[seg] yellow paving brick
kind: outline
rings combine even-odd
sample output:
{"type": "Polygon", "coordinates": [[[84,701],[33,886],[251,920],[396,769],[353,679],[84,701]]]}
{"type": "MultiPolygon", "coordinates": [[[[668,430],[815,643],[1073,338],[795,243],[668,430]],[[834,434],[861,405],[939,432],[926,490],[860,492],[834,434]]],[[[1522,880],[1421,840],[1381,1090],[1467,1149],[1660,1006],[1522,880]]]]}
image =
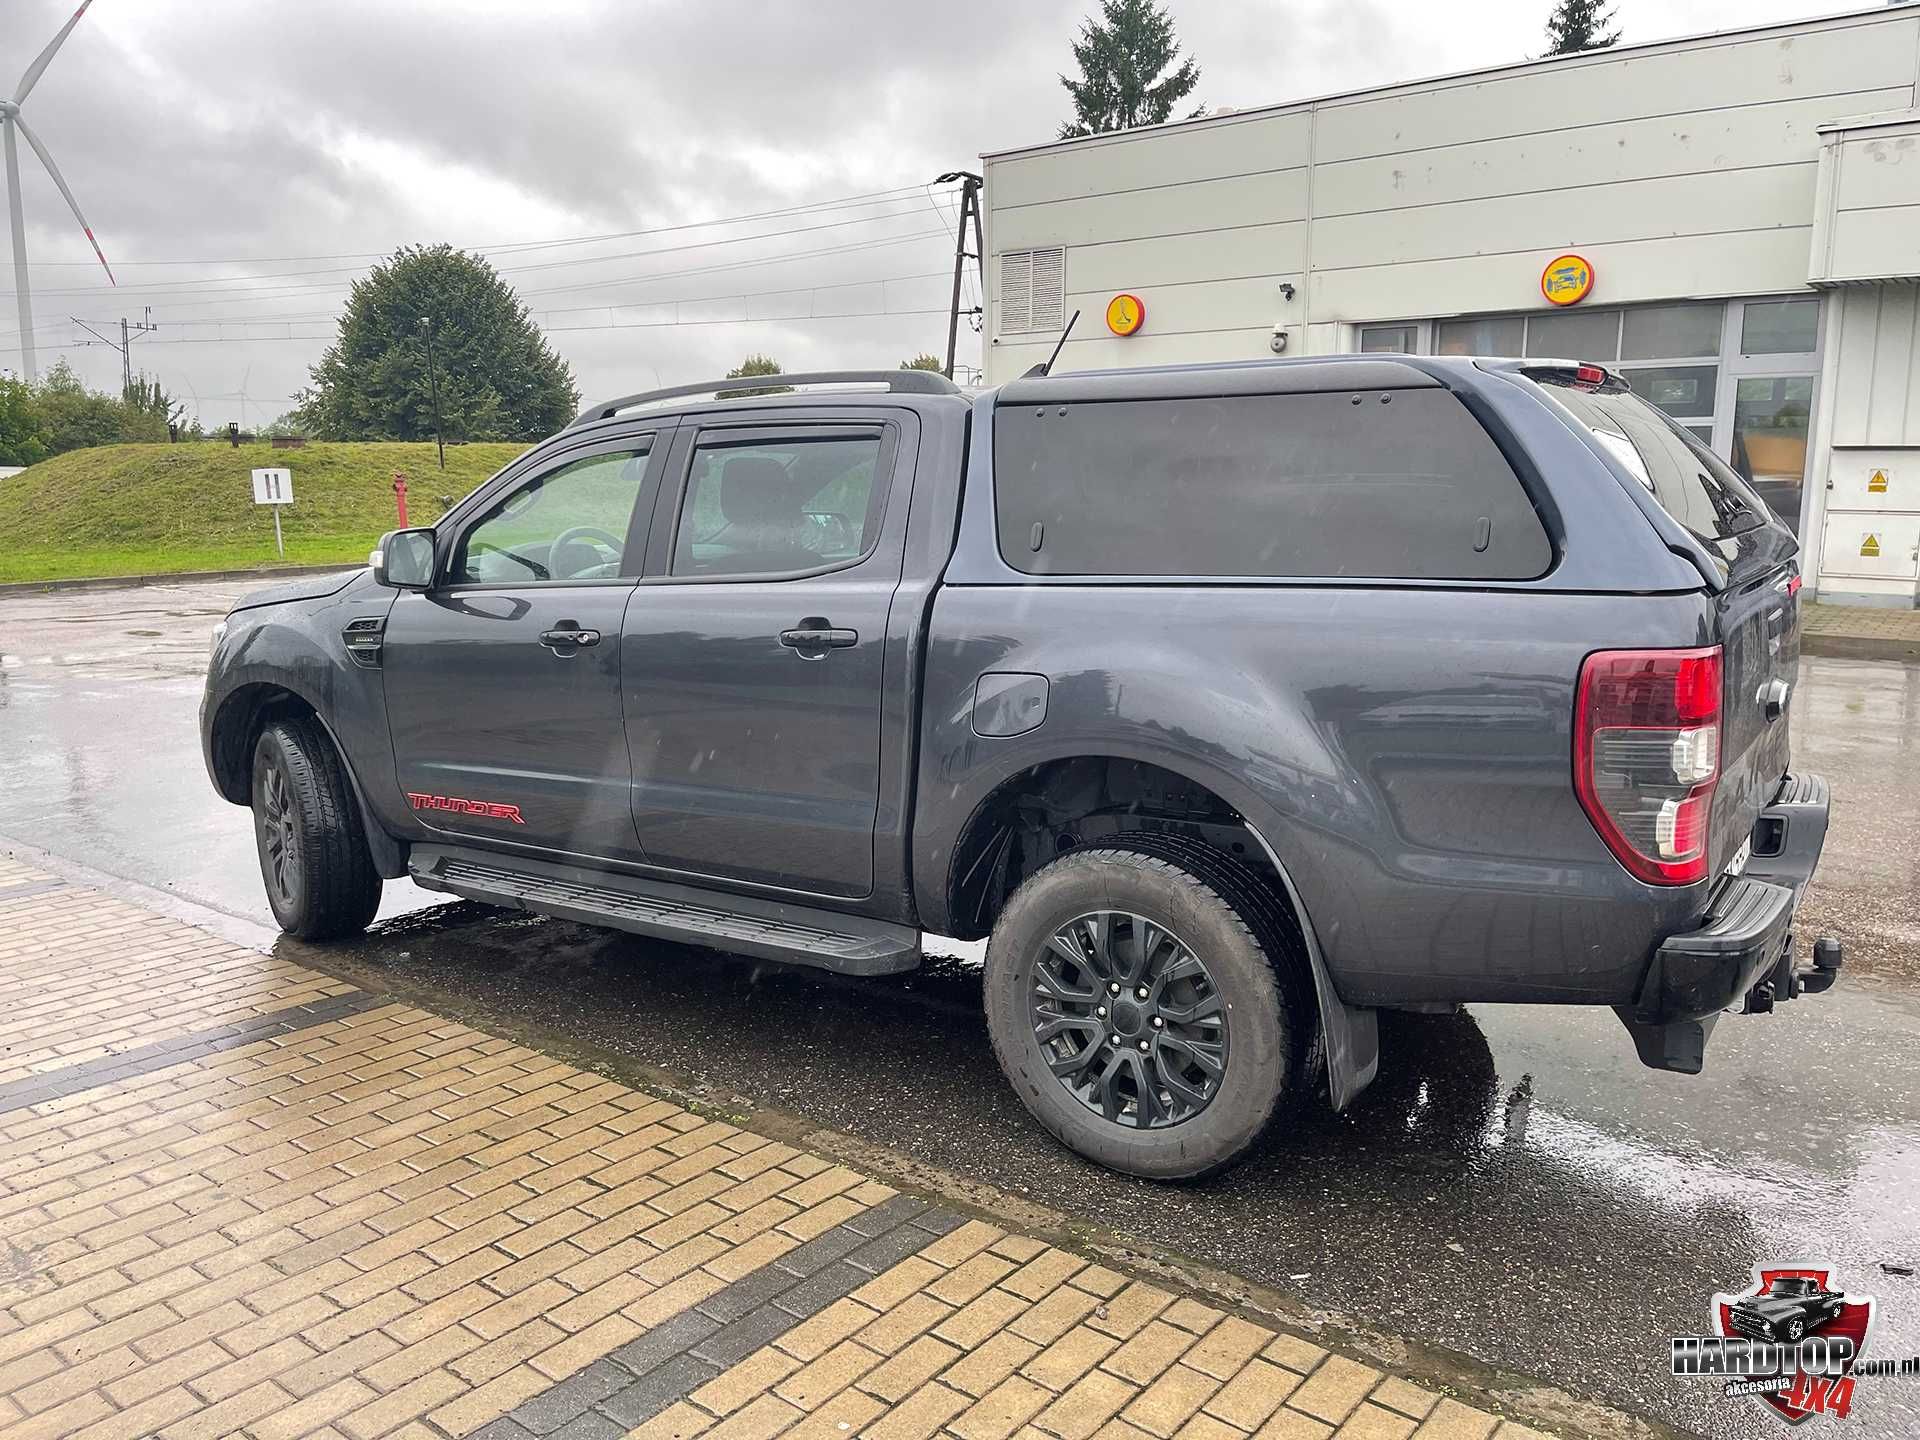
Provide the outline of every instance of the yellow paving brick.
{"type": "Polygon", "coordinates": [[[424,1416],[427,1412],[467,1390],[465,1382],[443,1370],[434,1370],[383,1396],[358,1410],[350,1412],[338,1421],[338,1427],[358,1440],[371,1440],[396,1428],[403,1422],[424,1416]]]}
{"type": "Polygon", "coordinates": [[[1492,1416],[1451,1399],[1443,1399],[1419,1426],[1415,1433],[1419,1440],[1484,1440],[1493,1433],[1498,1421],[1492,1416]]]}
{"type": "Polygon", "coordinates": [[[1002,1283],[1003,1288],[1030,1300],[1038,1300],[1087,1267],[1084,1260],[1063,1250],[1048,1248],[1019,1268],[1013,1276],[1002,1283]]]}
{"type": "Polygon", "coordinates": [[[1001,1290],[988,1291],[943,1321],[934,1331],[940,1337],[962,1347],[971,1348],[1007,1326],[1014,1318],[1028,1309],[1027,1301],[1001,1290]]]}
{"type": "Polygon", "coordinates": [[[773,1387],[776,1394],[803,1411],[813,1410],[875,1369],[886,1358],[850,1339],[839,1343],[773,1387]]]}
{"type": "Polygon", "coordinates": [[[926,1292],[909,1295],[860,1331],[857,1337],[863,1345],[884,1355],[893,1354],[918,1335],[940,1323],[952,1312],[952,1308],[926,1292]]]}
{"type": "Polygon", "coordinates": [[[1120,1341],[1083,1325],[1068,1331],[1022,1364],[1022,1373],[1055,1391],[1065,1390],[1117,1348],[1120,1341]]]}
{"type": "Polygon", "coordinates": [[[709,1430],[716,1422],[714,1416],[686,1401],[680,1401],[628,1432],[628,1440],[691,1440],[709,1430]]]}
{"type": "Polygon", "coordinates": [[[445,1368],[471,1384],[479,1385],[491,1380],[551,1349],[566,1338],[565,1333],[543,1318],[535,1318],[463,1355],[446,1362],[445,1368]]]}
{"type": "Polygon", "coordinates": [[[315,1352],[296,1337],[287,1338],[209,1372],[188,1383],[188,1388],[208,1403],[220,1401],[312,1358],[315,1352]]]}
{"type": "Polygon", "coordinates": [[[800,1362],[773,1347],[763,1347],[706,1384],[694,1390],[689,1398],[716,1415],[725,1416],[784,1379],[800,1367],[800,1362]]]}
{"type": "Polygon", "coordinates": [[[1104,1362],[1104,1368],[1139,1385],[1150,1382],[1182,1356],[1195,1343],[1192,1334],[1156,1319],[1124,1343],[1104,1362]]]}
{"type": "Polygon", "coordinates": [[[1054,1399],[1051,1392],[1019,1376],[1009,1376],[949,1423],[948,1428],[963,1440],[1005,1440],[1054,1399]]]}
{"type": "Polygon", "coordinates": [[[528,1365],[519,1365],[432,1412],[426,1417],[441,1429],[456,1435],[462,1435],[484,1423],[510,1411],[523,1401],[552,1386],[551,1379],[528,1365]]]}
{"type": "Polygon", "coordinates": [[[866,1207],[846,1196],[835,1196],[812,1205],[806,1210],[781,1224],[778,1228],[779,1232],[800,1241],[810,1240],[831,1228],[864,1213],[866,1207]]]}
{"type": "Polygon", "coordinates": [[[706,1263],[704,1268],[729,1283],[778,1259],[803,1242],[789,1235],[775,1231],[756,1236],[744,1244],[724,1252],[706,1263]]]}
{"type": "Polygon", "coordinates": [[[775,1395],[763,1395],[705,1433],[713,1440],[768,1440],[789,1426],[800,1417],[801,1412],[775,1395]]]}
{"type": "Polygon", "coordinates": [[[1333,1434],[1333,1427],[1290,1408],[1282,1408],[1256,1433],[1255,1440],[1324,1440],[1333,1434]]]}
{"type": "Polygon", "coordinates": [[[1383,1377],[1379,1371],[1343,1356],[1331,1355],[1324,1361],[1288,1400],[1289,1407],[1336,1425],[1345,1420],[1383,1377]]]}
{"type": "Polygon", "coordinates": [[[860,1383],[861,1388],[892,1404],[897,1404],[915,1389],[958,1359],[963,1351],[931,1336],[923,1336],[866,1374],[860,1383]]]}
{"type": "Polygon", "coordinates": [[[1050,1343],[1066,1333],[1094,1312],[1099,1303],[1098,1296],[1064,1285],[1043,1297],[1010,1326],[1014,1332],[1028,1339],[1044,1344],[1050,1343]]]}
{"type": "Polygon", "coordinates": [[[1329,1355],[1326,1350],[1300,1337],[1284,1333],[1277,1334],[1262,1353],[1265,1358],[1303,1375],[1311,1372],[1329,1355]]]}
{"type": "Polygon", "coordinates": [[[643,1328],[623,1315],[611,1314],[573,1334],[558,1344],[534,1357],[533,1365],[556,1380],[562,1379],[642,1334],[643,1328]]]}
{"type": "Polygon", "coordinates": [[[865,1430],[862,1440],[926,1440],[968,1405],[968,1397],[933,1381],[900,1402],[865,1430]]]}
{"type": "Polygon", "coordinates": [[[1169,1437],[1181,1428],[1219,1388],[1221,1382],[1178,1363],[1169,1369],[1144,1390],[1122,1413],[1124,1419],[1156,1436],[1169,1437]]]}
{"type": "Polygon", "coordinates": [[[1098,1264],[1087,1266],[1072,1277],[1069,1283],[1105,1298],[1109,1298],[1119,1293],[1128,1283],[1125,1276],[1098,1264]]]}
{"type": "Polygon", "coordinates": [[[1413,1434],[1416,1422],[1410,1418],[1369,1402],[1361,1405],[1335,1433],[1339,1440],[1405,1440],[1413,1434]]]}
{"type": "Polygon", "coordinates": [[[949,1274],[946,1270],[918,1256],[909,1256],[854,1291],[854,1298],[876,1309],[888,1309],[909,1295],[924,1289],[955,1307],[965,1303],[987,1285],[982,1285],[957,1299],[937,1292],[933,1287],[949,1274]]]}
{"type": "Polygon", "coordinates": [[[847,1436],[862,1433],[865,1427],[887,1408],[883,1402],[857,1389],[847,1389],[833,1397],[784,1434],[781,1440],[846,1440],[847,1436]]]}
{"type": "Polygon", "coordinates": [[[459,1325],[450,1325],[427,1339],[399,1349],[352,1371],[382,1391],[393,1389],[438,1368],[444,1368],[485,1344],[481,1337],[459,1325]]]}
{"type": "Polygon", "coordinates": [[[1224,1318],[1224,1312],[1189,1297],[1182,1297],[1166,1310],[1162,1317],[1168,1322],[1196,1334],[1204,1334],[1224,1318]]]}
{"type": "Polygon", "coordinates": [[[908,1263],[916,1263],[930,1273],[925,1283],[928,1293],[956,1307],[964,1305],[1015,1271],[1015,1263],[984,1251],[974,1255],[949,1271],[944,1271],[932,1262],[916,1257],[908,1263]]]}
{"type": "Polygon", "coordinates": [[[953,1364],[941,1377],[943,1382],[978,1398],[1004,1381],[1036,1355],[1038,1346],[1012,1333],[1003,1333],[990,1338],[953,1364]]]}
{"type": "Polygon", "coordinates": [[[863,1330],[880,1318],[875,1311],[850,1297],[845,1297],[798,1324],[773,1342],[780,1348],[804,1362],[813,1360],[843,1340],[863,1330]]]}
{"type": "Polygon", "coordinates": [[[1429,1414],[1441,1397],[1401,1377],[1390,1377],[1377,1386],[1369,1398],[1372,1403],[1380,1404],[1418,1420],[1429,1414]]]}
{"type": "Polygon", "coordinates": [[[1063,1440],[1086,1440],[1138,1394],[1137,1387],[1113,1375],[1097,1369],[1084,1376],[1035,1418],[1035,1426],[1063,1440]]]}
{"type": "Polygon", "coordinates": [[[1174,1440],[1243,1440],[1243,1432],[1203,1411],[1190,1418],[1175,1435],[1174,1440]]]}
{"type": "Polygon", "coordinates": [[[943,1267],[957,1266],[976,1253],[1004,1237],[1004,1231],[980,1221],[970,1220],[920,1252],[925,1258],[943,1267]]]}
{"type": "Polygon", "coordinates": [[[1300,1383],[1300,1377],[1291,1371],[1257,1358],[1243,1367],[1204,1407],[1207,1412],[1242,1430],[1251,1432],[1259,1428],[1287,1398],[1300,1383]]]}
{"type": "Polygon", "coordinates": [[[345,1378],[251,1424],[246,1432],[256,1440],[307,1440],[330,1422],[353,1410],[358,1410],[376,1397],[377,1392],[355,1379],[345,1378]]]}
{"type": "Polygon", "coordinates": [[[704,1271],[696,1270],[662,1286],[621,1312],[636,1323],[649,1329],[725,1288],[726,1282],[704,1271]]]}
{"type": "Polygon", "coordinates": [[[1174,1297],[1164,1290],[1135,1281],[1103,1303],[1089,1323],[1093,1327],[1125,1341],[1152,1321],[1172,1303],[1174,1297]]]}
{"type": "Polygon", "coordinates": [[[1249,1360],[1269,1344],[1274,1337],[1270,1330],[1236,1316],[1227,1316],[1186,1353],[1182,1363],[1221,1380],[1231,1378],[1249,1360]]]}

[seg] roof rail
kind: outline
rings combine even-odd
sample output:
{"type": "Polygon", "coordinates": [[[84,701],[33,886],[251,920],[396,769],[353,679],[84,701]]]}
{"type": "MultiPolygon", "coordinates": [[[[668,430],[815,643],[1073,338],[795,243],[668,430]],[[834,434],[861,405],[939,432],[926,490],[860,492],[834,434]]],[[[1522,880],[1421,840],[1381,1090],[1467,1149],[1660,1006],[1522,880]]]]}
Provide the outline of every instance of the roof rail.
{"type": "Polygon", "coordinates": [[[959,394],[960,390],[949,378],[931,371],[904,369],[894,370],[838,371],[734,377],[664,388],[621,397],[588,408],[573,423],[577,425],[611,418],[625,410],[684,396],[774,390],[804,386],[884,386],[890,393],[959,394]]]}

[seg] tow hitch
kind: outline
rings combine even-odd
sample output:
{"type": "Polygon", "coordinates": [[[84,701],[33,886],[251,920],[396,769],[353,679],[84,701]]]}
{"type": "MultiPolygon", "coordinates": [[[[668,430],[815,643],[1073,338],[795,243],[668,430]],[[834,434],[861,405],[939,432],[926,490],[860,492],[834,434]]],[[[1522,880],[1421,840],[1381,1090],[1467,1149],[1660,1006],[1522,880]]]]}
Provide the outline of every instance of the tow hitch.
{"type": "Polygon", "coordinates": [[[1803,994],[1822,994],[1836,983],[1844,963],[1843,947],[1840,941],[1831,937],[1821,937],[1812,946],[1812,969],[1796,970],[1793,965],[1790,943],[1771,975],[1755,985],[1746,997],[1743,1013],[1762,1014],[1771,1012],[1777,1002],[1799,998],[1803,994]]]}

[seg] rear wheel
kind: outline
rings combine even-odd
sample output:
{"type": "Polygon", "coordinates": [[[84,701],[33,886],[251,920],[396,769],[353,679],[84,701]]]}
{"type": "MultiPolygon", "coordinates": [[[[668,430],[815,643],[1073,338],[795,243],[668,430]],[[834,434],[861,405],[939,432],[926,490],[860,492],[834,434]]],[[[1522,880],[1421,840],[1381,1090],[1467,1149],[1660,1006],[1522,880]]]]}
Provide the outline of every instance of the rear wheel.
{"type": "Polygon", "coordinates": [[[363,931],[377,911],[383,884],[373,865],[344,767],[324,730],[311,718],[291,718],[268,724],[255,745],[251,794],[260,865],[270,906],[281,929],[302,939],[318,942],[363,931]]]}
{"type": "Polygon", "coordinates": [[[1110,1168],[1149,1178],[1186,1179],[1212,1174],[1239,1160],[1304,1089],[1304,1058],[1314,1019],[1276,907],[1257,875],[1198,842],[1145,833],[1066,854],[1030,877],[1012,897],[995,926],[986,961],[986,1008],[990,1033],[1001,1067],[1035,1118],[1068,1147],[1110,1168]]]}

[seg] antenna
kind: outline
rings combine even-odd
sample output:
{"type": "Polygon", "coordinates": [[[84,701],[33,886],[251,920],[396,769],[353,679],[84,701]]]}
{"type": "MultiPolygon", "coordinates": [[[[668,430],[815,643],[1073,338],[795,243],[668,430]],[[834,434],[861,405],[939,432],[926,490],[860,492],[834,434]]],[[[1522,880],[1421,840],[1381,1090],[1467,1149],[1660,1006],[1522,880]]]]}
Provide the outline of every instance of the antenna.
{"type": "Polygon", "coordinates": [[[1049,375],[1051,370],[1080,316],[1081,312],[1077,308],[1068,321],[1048,360],[1029,369],[1022,378],[1043,377],[1049,375]]]}

